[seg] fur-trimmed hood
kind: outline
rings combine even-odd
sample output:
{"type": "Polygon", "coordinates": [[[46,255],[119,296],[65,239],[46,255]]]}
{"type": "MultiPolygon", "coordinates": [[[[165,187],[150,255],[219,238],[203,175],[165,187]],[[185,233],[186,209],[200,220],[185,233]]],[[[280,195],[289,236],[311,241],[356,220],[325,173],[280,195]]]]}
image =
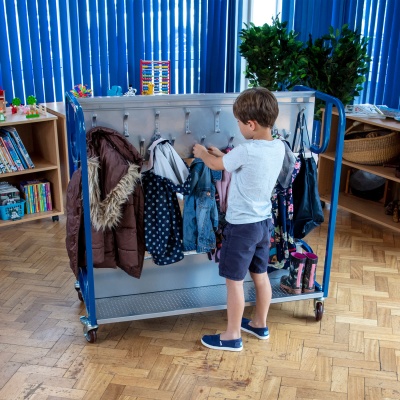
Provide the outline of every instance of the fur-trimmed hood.
{"type": "Polygon", "coordinates": [[[122,207],[127,201],[129,196],[134,192],[136,185],[141,179],[141,175],[139,171],[140,167],[134,164],[129,164],[127,172],[110,192],[106,196],[104,200],[101,200],[101,192],[99,180],[99,174],[100,164],[98,158],[89,158],[88,163],[89,195],[90,199],[90,216],[93,227],[97,230],[114,228],[118,225],[122,215],[122,207]]]}
{"type": "MultiPolygon", "coordinates": [[[[142,270],[145,252],[144,209],[144,194],[142,186],[140,170],[143,162],[143,158],[133,145],[117,132],[111,129],[103,127],[94,127],[87,134],[89,195],[91,224],[91,243],[94,268],[114,268],[119,267],[132,277],[139,278],[142,270]]],[[[67,220],[66,227],[67,233],[66,242],[67,250],[70,260],[70,266],[76,277],[79,277],[79,267],[86,265],[85,249],[87,244],[84,233],[84,227],[82,194],[82,171],[80,167],[72,176],[67,188],[67,220]]]]}

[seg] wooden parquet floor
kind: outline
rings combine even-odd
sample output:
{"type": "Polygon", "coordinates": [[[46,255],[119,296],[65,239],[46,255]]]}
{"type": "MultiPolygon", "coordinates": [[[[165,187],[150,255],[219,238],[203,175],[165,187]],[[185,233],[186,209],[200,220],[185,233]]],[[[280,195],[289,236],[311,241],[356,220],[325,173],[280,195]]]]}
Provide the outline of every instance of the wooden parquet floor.
{"type": "MultiPolygon", "coordinates": [[[[400,236],[341,211],[338,215],[329,296],[325,303],[325,311],[322,321],[315,322],[312,299],[272,305],[269,316],[270,340],[266,342],[244,334],[244,350],[239,353],[222,352],[205,349],[200,342],[202,334],[219,332],[225,328],[225,311],[212,312],[99,326],[97,343],[89,345],[84,338],[79,316],[85,314],[84,307],[77,297],[65,249],[65,217],[54,223],[48,219],[0,229],[0,400],[59,400],[63,399],[124,400],[237,400],[344,399],[355,400],[400,399],[400,289],[400,236]]],[[[319,278],[322,274],[327,223],[307,236],[307,241],[320,257],[319,278]]],[[[245,313],[250,317],[253,307],[247,307],[245,313]]]]}

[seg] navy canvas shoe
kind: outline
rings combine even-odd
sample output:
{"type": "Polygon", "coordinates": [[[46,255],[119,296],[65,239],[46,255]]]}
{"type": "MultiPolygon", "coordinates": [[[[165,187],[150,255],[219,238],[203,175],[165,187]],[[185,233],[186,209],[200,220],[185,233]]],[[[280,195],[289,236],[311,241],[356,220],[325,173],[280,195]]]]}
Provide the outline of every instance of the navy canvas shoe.
{"type": "Polygon", "coordinates": [[[220,335],[216,335],[204,335],[201,340],[202,344],[207,347],[213,349],[219,350],[236,351],[241,351],[243,348],[242,340],[241,338],[233,340],[222,340],[220,339],[220,335]]]}
{"type": "Polygon", "coordinates": [[[269,332],[268,327],[260,328],[256,328],[249,325],[249,323],[252,321],[246,318],[242,318],[241,329],[241,330],[251,334],[255,336],[260,339],[264,340],[269,338],[269,332]]]}

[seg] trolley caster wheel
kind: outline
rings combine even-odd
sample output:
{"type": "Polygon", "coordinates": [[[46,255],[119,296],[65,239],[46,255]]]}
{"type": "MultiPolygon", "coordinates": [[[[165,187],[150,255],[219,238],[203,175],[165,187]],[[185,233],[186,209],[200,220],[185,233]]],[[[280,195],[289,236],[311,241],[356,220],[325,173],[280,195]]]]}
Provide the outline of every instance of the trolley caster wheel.
{"type": "Polygon", "coordinates": [[[59,221],[59,216],[53,216],[52,219],[53,222],[59,221]]]}
{"type": "Polygon", "coordinates": [[[92,329],[94,330],[90,330],[86,333],[84,335],[87,341],[87,342],[91,343],[95,343],[97,339],[97,329],[92,329]]]}
{"type": "Polygon", "coordinates": [[[82,302],[84,301],[82,293],[80,288],[79,281],[76,281],[74,285],[74,287],[77,293],[78,297],[78,299],[82,302]]]}
{"type": "Polygon", "coordinates": [[[315,317],[316,321],[321,321],[323,316],[324,310],[324,306],[323,302],[319,302],[321,301],[315,303],[315,317]]]}

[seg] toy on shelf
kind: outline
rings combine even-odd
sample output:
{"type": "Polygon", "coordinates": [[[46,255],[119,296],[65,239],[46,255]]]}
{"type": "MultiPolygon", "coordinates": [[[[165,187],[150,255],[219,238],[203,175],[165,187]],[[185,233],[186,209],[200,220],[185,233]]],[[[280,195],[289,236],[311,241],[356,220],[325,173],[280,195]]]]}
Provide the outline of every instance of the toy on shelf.
{"type": "Polygon", "coordinates": [[[16,114],[18,111],[18,107],[22,106],[21,105],[21,101],[20,98],[16,97],[12,100],[11,108],[12,114],[16,114]]]}
{"type": "Polygon", "coordinates": [[[130,84],[128,90],[125,94],[124,92],[124,96],[135,96],[137,91],[137,89],[133,88],[130,84]]]}
{"type": "Polygon", "coordinates": [[[158,94],[170,94],[170,61],[152,61],[140,60],[141,89],[141,94],[145,95],[158,94]]]}
{"type": "Polygon", "coordinates": [[[22,113],[26,115],[26,118],[35,118],[40,117],[40,115],[36,105],[37,101],[36,97],[32,95],[29,95],[27,99],[27,106],[25,106],[22,112],[22,113]]]}
{"type": "Polygon", "coordinates": [[[153,95],[154,93],[154,84],[152,82],[148,82],[150,83],[147,83],[147,89],[142,90],[142,95],[153,95]]]}
{"type": "Polygon", "coordinates": [[[121,96],[122,94],[122,90],[121,86],[112,86],[110,90],[109,88],[107,91],[107,96],[121,96]]]}
{"type": "Polygon", "coordinates": [[[74,86],[74,89],[71,90],[71,92],[76,98],[87,97],[91,97],[92,95],[92,89],[83,84],[79,84],[74,86]]]}
{"type": "Polygon", "coordinates": [[[0,122],[4,122],[6,119],[6,115],[3,110],[0,110],[0,122]]]}
{"type": "Polygon", "coordinates": [[[5,91],[0,89],[0,111],[4,111],[2,112],[6,113],[6,104],[5,95],[5,91]]]}

